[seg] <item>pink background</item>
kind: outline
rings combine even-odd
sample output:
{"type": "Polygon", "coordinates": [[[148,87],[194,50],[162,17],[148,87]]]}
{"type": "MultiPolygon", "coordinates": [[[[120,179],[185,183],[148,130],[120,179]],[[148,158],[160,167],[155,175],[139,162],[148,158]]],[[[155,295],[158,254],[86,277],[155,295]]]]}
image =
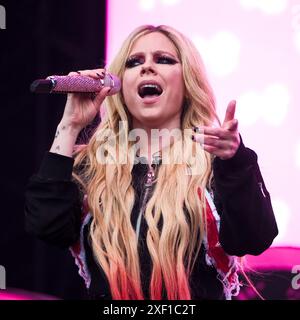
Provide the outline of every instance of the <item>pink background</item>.
{"type": "Polygon", "coordinates": [[[273,245],[300,245],[299,227],[300,217],[300,128],[299,124],[300,80],[300,1],[292,0],[209,0],[128,0],[124,1],[108,0],[108,13],[107,56],[108,63],[117,51],[128,34],[136,27],[143,24],[165,24],[173,26],[188,36],[195,43],[201,54],[205,63],[211,83],[215,91],[219,117],[223,119],[228,102],[232,99],[237,99],[237,108],[236,117],[239,121],[239,127],[245,144],[256,151],[259,157],[259,162],[267,187],[271,194],[273,206],[279,226],[280,235],[276,239],[273,245]]]}

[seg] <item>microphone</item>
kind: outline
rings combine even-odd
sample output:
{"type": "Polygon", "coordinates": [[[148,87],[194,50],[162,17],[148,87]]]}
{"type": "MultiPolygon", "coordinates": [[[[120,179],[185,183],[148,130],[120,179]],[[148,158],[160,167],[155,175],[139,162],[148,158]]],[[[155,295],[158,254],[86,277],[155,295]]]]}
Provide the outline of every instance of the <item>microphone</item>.
{"type": "Polygon", "coordinates": [[[77,93],[81,92],[86,93],[92,93],[99,92],[105,87],[110,87],[111,89],[108,95],[112,95],[120,91],[121,87],[121,83],[120,79],[116,76],[106,73],[103,79],[96,80],[87,76],[78,75],[74,76],[58,76],[56,75],[50,76],[45,79],[40,79],[36,80],[31,84],[30,88],[31,92],[36,93],[60,93],[64,94],[71,93],[77,93]]]}

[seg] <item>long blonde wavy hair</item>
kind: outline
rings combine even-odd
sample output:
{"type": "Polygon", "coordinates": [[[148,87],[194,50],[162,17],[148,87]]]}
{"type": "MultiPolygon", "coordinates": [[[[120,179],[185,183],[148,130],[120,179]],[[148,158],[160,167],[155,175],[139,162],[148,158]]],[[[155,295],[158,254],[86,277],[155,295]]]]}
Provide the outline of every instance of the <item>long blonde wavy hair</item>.
{"type": "MultiPolygon", "coordinates": [[[[80,168],[79,173],[73,174],[87,196],[87,205],[93,217],[90,230],[90,239],[95,259],[106,274],[113,299],[145,299],[141,282],[141,271],[138,250],[138,240],[131,222],[131,214],[135,199],[131,172],[134,165],[128,149],[132,144],[127,137],[131,128],[131,116],[124,102],[122,91],[106,98],[106,115],[87,144],[75,156],[75,167],[80,168]],[[109,164],[98,163],[97,152],[103,145],[110,160],[109,164]],[[107,142],[107,130],[115,135],[115,144],[112,148],[107,142]],[[119,142],[120,135],[125,136],[125,141],[119,142]],[[121,133],[118,126],[121,120],[123,124],[121,133]],[[124,162],[118,161],[122,158],[129,160],[124,162]],[[113,156],[113,148],[118,152],[113,156]]],[[[201,245],[205,229],[205,200],[197,196],[197,188],[202,190],[210,184],[212,156],[200,148],[195,149],[190,135],[183,134],[181,140],[169,146],[170,163],[160,165],[154,190],[146,206],[145,217],[148,227],[146,240],[152,263],[152,271],[149,290],[150,299],[162,299],[164,291],[168,299],[192,299],[189,281],[193,266],[201,245]],[[192,162],[197,174],[187,174],[192,162]],[[163,222],[162,227],[157,226],[161,218],[163,222]]],[[[138,28],[132,32],[124,43],[108,70],[122,79],[125,69],[125,63],[136,40],[143,36],[152,32],[161,32],[175,45],[182,66],[185,89],[185,97],[182,109],[181,124],[181,132],[192,131],[193,127],[201,125],[211,125],[217,118],[213,93],[208,82],[200,55],[190,40],[169,26],[161,25],[157,27],[146,25],[138,28]]]]}

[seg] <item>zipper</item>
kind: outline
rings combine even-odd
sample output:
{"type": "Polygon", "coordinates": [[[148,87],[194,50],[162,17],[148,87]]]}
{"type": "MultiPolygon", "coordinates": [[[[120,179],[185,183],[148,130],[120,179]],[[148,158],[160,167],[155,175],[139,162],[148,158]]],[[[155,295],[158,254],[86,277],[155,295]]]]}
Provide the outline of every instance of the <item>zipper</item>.
{"type": "Polygon", "coordinates": [[[141,222],[141,219],[143,214],[145,210],[146,204],[148,199],[149,193],[153,184],[155,178],[155,174],[154,170],[152,166],[150,166],[148,170],[145,185],[144,183],[144,188],[142,192],[143,195],[142,200],[142,204],[140,208],[139,213],[136,224],[136,233],[137,241],[139,238],[141,222]]]}

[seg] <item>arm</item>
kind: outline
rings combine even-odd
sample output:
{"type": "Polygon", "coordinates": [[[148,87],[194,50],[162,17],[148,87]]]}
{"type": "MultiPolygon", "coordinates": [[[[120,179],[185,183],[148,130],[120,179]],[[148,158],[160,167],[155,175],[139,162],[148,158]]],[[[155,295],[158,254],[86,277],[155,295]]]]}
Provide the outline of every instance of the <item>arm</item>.
{"type": "Polygon", "coordinates": [[[25,228],[27,232],[36,236],[40,239],[61,247],[67,247],[76,242],[79,237],[81,218],[81,207],[80,194],[77,185],[71,179],[73,163],[73,159],[71,158],[49,152],[45,154],[39,173],[31,177],[26,190],[25,199],[25,228]]]}
{"type": "Polygon", "coordinates": [[[223,160],[217,157],[214,159],[213,168],[215,188],[214,194],[215,198],[216,206],[221,215],[220,232],[220,242],[225,251],[231,255],[242,256],[246,254],[258,255],[268,248],[278,233],[277,227],[271,203],[270,196],[266,188],[257,163],[257,156],[255,152],[245,147],[242,141],[235,155],[231,159],[223,160]]]}
{"type": "MultiPolygon", "coordinates": [[[[72,158],[74,146],[79,132],[91,122],[99,111],[100,107],[110,88],[105,88],[92,99],[90,95],[86,94],[69,94],[67,100],[62,119],[58,126],[52,146],[50,150],[45,156],[38,174],[33,176],[30,180],[26,191],[25,214],[25,227],[28,232],[42,239],[59,246],[66,247],[71,245],[78,239],[80,226],[81,214],[81,204],[80,193],[77,186],[71,179],[74,160],[72,158]]],[[[105,77],[102,69],[69,73],[69,76],[76,76],[79,74],[96,79],[105,77]]]]}

